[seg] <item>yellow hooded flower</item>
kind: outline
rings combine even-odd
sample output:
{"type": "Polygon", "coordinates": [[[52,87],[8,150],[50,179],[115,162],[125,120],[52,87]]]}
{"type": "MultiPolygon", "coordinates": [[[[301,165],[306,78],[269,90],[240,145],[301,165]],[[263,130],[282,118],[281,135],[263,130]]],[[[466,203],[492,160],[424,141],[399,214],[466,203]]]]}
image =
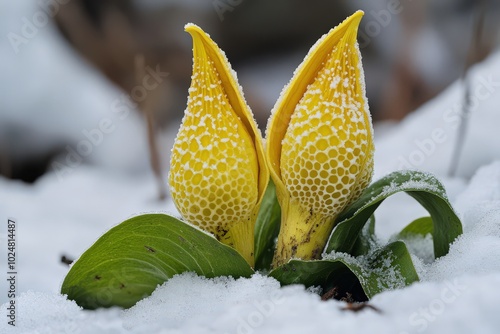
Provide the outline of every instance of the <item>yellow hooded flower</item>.
{"type": "Polygon", "coordinates": [[[190,88],[187,108],[172,151],[169,179],[171,194],[178,210],[187,221],[213,234],[222,242],[233,247],[253,266],[254,260],[254,226],[260,204],[269,179],[269,172],[265,161],[261,135],[250,110],[244,99],[236,78],[224,54],[205,32],[195,25],[189,24],[184,29],[192,35],[194,59],[192,80],[190,88]]]}
{"type": "Polygon", "coordinates": [[[320,39],[312,48],[277,102],[268,126],[266,154],[282,211],[281,228],[274,260],[274,266],[280,265],[292,258],[313,259],[321,255],[333,226],[335,218],[348,204],[357,199],[363,190],[371,181],[373,166],[373,132],[366,97],[359,49],[356,41],[358,26],[364,13],[358,11],[320,39]]]}

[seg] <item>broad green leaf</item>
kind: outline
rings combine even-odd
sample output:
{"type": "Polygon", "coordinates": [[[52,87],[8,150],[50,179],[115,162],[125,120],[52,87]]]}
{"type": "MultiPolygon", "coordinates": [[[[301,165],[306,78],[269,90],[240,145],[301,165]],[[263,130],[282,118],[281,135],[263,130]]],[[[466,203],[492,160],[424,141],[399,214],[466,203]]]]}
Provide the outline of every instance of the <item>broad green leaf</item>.
{"type": "Polygon", "coordinates": [[[282,285],[297,284],[302,284],[307,287],[314,286],[321,286],[324,292],[335,287],[352,294],[355,300],[362,301],[386,290],[401,288],[419,280],[409,253],[404,242],[396,241],[381,248],[368,255],[355,258],[343,253],[337,253],[330,255],[328,259],[310,261],[298,260],[291,260],[286,264],[273,270],[270,275],[278,280],[282,285]]]}
{"type": "Polygon", "coordinates": [[[279,204],[276,197],[275,186],[271,179],[268,185],[266,192],[263,198],[255,228],[255,270],[269,270],[273,259],[275,244],[274,246],[275,240],[278,235],[280,227],[281,212],[279,204]]]}
{"type": "Polygon", "coordinates": [[[136,302],[152,293],[156,287],[175,275],[185,272],[192,272],[210,278],[220,276],[249,277],[254,272],[240,254],[230,247],[221,243],[211,236],[173,217],[162,214],[147,214],[132,218],[111,229],[95,242],[72,266],[63,283],[60,293],[67,294],[69,299],[76,301],[78,305],[90,309],[101,307],[120,306],[126,308],[133,306],[136,302]]]}
{"type": "Polygon", "coordinates": [[[411,237],[418,236],[424,237],[428,234],[433,234],[433,222],[431,217],[422,217],[415,220],[406,226],[401,232],[397,234],[396,239],[406,239],[411,237]]]}
{"type": "Polygon", "coordinates": [[[332,233],[325,249],[327,254],[333,251],[351,253],[358,237],[363,227],[369,218],[383,201],[388,197],[396,193],[404,191],[415,199],[430,213],[433,223],[433,234],[434,251],[436,258],[448,254],[449,246],[462,232],[462,224],[448,201],[444,187],[433,175],[416,171],[397,171],[386,176],[366,188],[360,198],[349,206],[337,219],[337,223],[332,233]]]}
{"type": "Polygon", "coordinates": [[[375,218],[373,214],[367,222],[366,222],[354,244],[350,255],[354,256],[354,257],[368,254],[376,244],[375,229],[375,218]]]}

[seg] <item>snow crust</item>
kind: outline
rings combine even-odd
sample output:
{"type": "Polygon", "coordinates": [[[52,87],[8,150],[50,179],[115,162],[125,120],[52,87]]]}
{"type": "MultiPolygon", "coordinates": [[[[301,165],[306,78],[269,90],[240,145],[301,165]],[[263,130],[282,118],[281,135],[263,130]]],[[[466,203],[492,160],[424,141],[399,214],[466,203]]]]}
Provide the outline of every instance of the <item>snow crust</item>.
{"type": "MultiPolygon", "coordinates": [[[[138,179],[134,180],[92,167],[81,167],[64,182],[59,182],[55,175],[49,174],[32,186],[0,178],[0,213],[14,215],[19,222],[19,277],[18,320],[16,329],[0,321],[0,332],[5,333],[266,333],[286,332],[290,333],[346,331],[353,333],[472,333],[496,333],[500,327],[500,320],[497,315],[500,293],[497,287],[500,282],[500,160],[480,168],[472,179],[453,196],[453,202],[464,222],[464,232],[451,247],[449,254],[431,263],[420,260],[419,246],[410,247],[414,253],[413,257],[422,281],[406,288],[389,291],[375,296],[370,303],[382,312],[367,309],[356,313],[344,311],[345,303],[333,300],[326,302],[300,285],[281,288],[276,280],[257,274],[249,279],[218,278],[210,280],[188,273],[177,276],[160,286],[152,295],[128,310],[112,309],[93,311],[83,311],[73,302],[58,294],[59,286],[68,269],[57,262],[62,251],[74,256],[82,252],[107,229],[131,215],[146,211],[158,211],[160,207],[174,209],[172,204],[153,202],[149,194],[155,193],[153,179],[138,179]],[[51,236],[50,231],[59,231],[51,236]]],[[[398,219],[407,223],[411,221],[409,214],[401,214],[398,219]]],[[[384,216],[378,218],[376,227],[383,226],[384,216]]],[[[6,302],[6,296],[1,294],[2,302],[6,302]]],[[[3,304],[0,309],[5,310],[8,304],[3,304]]]]}

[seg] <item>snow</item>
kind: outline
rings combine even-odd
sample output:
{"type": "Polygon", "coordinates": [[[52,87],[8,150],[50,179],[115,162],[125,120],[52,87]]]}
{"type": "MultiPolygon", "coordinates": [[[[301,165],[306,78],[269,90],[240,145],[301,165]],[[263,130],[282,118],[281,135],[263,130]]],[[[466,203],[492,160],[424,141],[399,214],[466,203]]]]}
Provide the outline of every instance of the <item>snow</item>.
{"type": "MultiPolygon", "coordinates": [[[[472,113],[465,147],[456,177],[446,177],[456,133],[461,100],[461,84],[457,83],[408,117],[396,127],[375,127],[375,180],[399,168],[411,167],[434,173],[444,185],[451,202],[464,223],[464,233],[451,245],[449,254],[433,262],[429,260],[430,239],[417,240],[409,247],[422,280],[408,287],[378,294],[370,302],[379,312],[368,308],[356,313],[343,310],[347,303],[332,300],[325,302],[317,295],[299,285],[280,288],[277,280],[257,274],[248,279],[217,278],[207,279],[188,273],[177,276],[157,288],[153,294],[127,311],[116,308],[86,312],[58,293],[68,268],[59,261],[61,254],[76,258],[108,229],[131,216],[146,212],[164,212],[177,215],[172,201],[157,201],[154,176],[141,172],[147,165],[147,147],[130,133],[141,133],[141,122],[133,116],[128,117],[92,156],[92,166],[84,162],[61,180],[52,169],[34,184],[30,185],[0,177],[0,258],[6,259],[6,223],[8,216],[17,222],[18,249],[17,314],[16,329],[6,322],[7,295],[4,260],[0,262],[3,277],[0,281],[0,333],[317,333],[343,332],[356,333],[498,333],[500,329],[499,306],[500,286],[500,142],[498,133],[500,94],[500,52],[473,68],[472,75],[475,106],[472,113]]],[[[70,50],[61,51],[61,42],[56,41],[52,27],[44,27],[16,57],[5,38],[0,41],[0,71],[11,87],[0,92],[0,127],[10,123],[40,129],[49,146],[62,137],[76,141],[83,140],[81,130],[91,128],[110,113],[110,104],[121,95],[95,73],[74,60],[70,50]],[[48,97],[41,88],[50,76],[62,78],[48,97]],[[63,82],[77,76],[83,81],[82,86],[67,86],[63,82]],[[51,109],[50,106],[62,105],[74,99],[74,109],[51,109]],[[48,121],[51,111],[64,121],[57,126],[48,121]],[[19,73],[18,61],[30,65],[19,73]],[[30,64],[29,57],[39,57],[42,62],[30,64]],[[24,97],[10,92],[24,92],[24,97]],[[78,123],[70,120],[78,116],[78,123]]],[[[377,211],[376,235],[384,242],[414,219],[427,214],[410,196],[402,194],[387,199],[377,211]]],[[[15,7],[16,13],[0,20],[2,36],[21,27],[18,18],[34,10],[32,3],[0,1],[0,13],[15,7]]],[[[166,152],[172,147],[163,143],[166,152]]]]}
{"type": "MultiPolygon", "coordinates": [[[[426,264],[430,263],[434,260],[433,241],[431,233],[424,236],[414,236],[409,238],[405,238],[404,241],[407,247],[411,253],[421,261],[426,264]]],[[[419,274],[421,273],[417,271],[419,274]]]]}
{"type": "MultiPolygon", "coordinates": [[[[85,162],[107,166],[111,169],[118,169],[136,171],[147,170],[148,164],[147,138],[144,134],[145,127],[134,107],[126,95],[111,84],[97,70],[81,59],[56,30],[50,20],[37,23],[36,17],[48,17],[43,5],[55,1],[24,1],[14,2],[6,0],[0,0],[0,11],[3,15],[0,21],[0,32],[3,37],[0,40],[0,71],[3,85],[0,94],[0,149],[11,153],[14,160],[24,160],[37,153],[43,154],[69,144],[74,150],[80,142],[87,140],[85,133],[92,132],[104,121],[111,122],[110,129],[103,141],[96,140],[91,147],[91,154],[85,157],[85,162]],[[22,43],[18,44],[14,41],[25,36],[22,43]],[[115,159],[107,159],[111,154],[115,159]]],[[[68,1],[57,1],[61,7],[68,1]]],[[[65,148],[63,155],[68,154],[65,148]]]]}
{"type": "MultiPolygon", "coordinates": [[[[420,169],[432,172],[439,175],[446,176],[450,166],[452,153],[461,117],[463,93],[463,88],[461,82],[456,82],[436,98],[428,102],[415,113],[411,114],[389,133],[378,140],[375,155],[375,159],[382,162],[375,165],[375,179],[380,177],[395,169],[420,169]]],[[[500,139],[495,134],[500,117],[498,111],[498,102],[500,98],[500,67],[498,63],[499,56],[498,52],[471,70],[470,76],[472,84],[472,107],[469,123],[470,127],[458,170],[458,176],[470,178],[479,167],[500,158],[500,139]]]]}
{"type": "MultiPolygon", "coordinates": [[[[18,290],[23,291],[30,289],[38,291],[57,291],[67,270],[59,262],[60,257],[64,254],[73,258],[79,255],[105,231],[122,221],[142,212],[161,211],[172,214],[177,212],[173,204],[155,201],[156,187],[153,176],[136,176],[132,178],[128,175],[111,173],[108,171],[82,165],[61,181],[53,172],[44,176],[33,186],[0,178],[0,211],[3,219],[7,220],[7,215],[18,223],[19,271],[18,290]],[[44,255],[36,256],[40,251],[44,255]]],[[[6,243],[6,230],[2,228],[2,246],[6,243]]],[[[0,297],[0,302],[5,302],[7,296],[3,293],[0,297]]],[[[3,246],[1,250],[2,256],[6,250],[3,246]]]]}
{"type": "MultiPolygon", "coordinates": [[[[32,186],[2,179],[0,193],[2,214],[13,215],[19,223],[19,291],[25,291],[19,299],[18,332],[103,333],[107,332],[126,333],[158,332],[199,333],[207,332],[226,333],[261,333],[347,330],[351,332],[414,333],[427,326],[430,332],[450,331],[467,334],[473,328],[483,333],[494,332],[500,325],[493,311],[500,294],[494,289],[500,281],[500,208],[499,189],[500,161],[481,168],[455,202],[458,210],[462,213],[465,232],[452,246],[449,255],[424,268],[423,282],[405,289],[379,294],[371,302],[384,313],[379,314],[369,310],[356,314],[340,311],[344,304],[336,301],[321,302],[318,297],[298,286],[279,289],[276,281],[257,275],[250,279],[231,280],[227,279],[208,280],[187,274],[175,278],[166,283],[151,296],[128,311],[113,309],[94,312],[80,311],[76,305],[56,293],[67,269],[58,263],[58,256],[65,251],[76,257],[105,230],[128,216],[139,212],[166,209],[165,203],[154,203],[151,199],[155,186],[149,178],[131,179],[92,167],[81,167],[63,182],[59,182],[55,174],[49,174],[32,186]],[[268,297],[274,294],[281,298],[273,303],[268,297]],[[458,325],[461,319],[471,319],[464,325],[458,325]]],[[[12,332],[3,321],[0,328],[4,332],[12,332]]],[[[384,221],[379,218],[377,228],[384,221]]]]}
{"type": "MultiPolygon", "coordinates": [[[[489,275],[479,278],[466,275],[459,278],[437,282],[422,282],[401,290],[395,290],[375,296],[371,302],[381,313],[369,309],[356,313],[344,311],[345,303],[336,301],[321,302],[319,296],[306,291],[302,286],[290,286],[279,289],[276,280],[258,275],[248,279],[221,279],[207,280],[188,273],[175,277],[157,289],[154,294],[127,311],[115,309],[92,311],[80,311],[74,303],[54,294],[27,292],[19,299],[19,303],[27,306],[20,308],[19,318],[30,319],[19,323],[18,332],[59,333],[272,333],[294,333],[342,331],[357,333],[417,333],[425,331],[432,333],[496,333],[500,324],[497,314],[498,296],[490,289],[500,283],[500,275],[489,275]]],[[[15,332],[7,329],[4,333],[15,332]]]]}

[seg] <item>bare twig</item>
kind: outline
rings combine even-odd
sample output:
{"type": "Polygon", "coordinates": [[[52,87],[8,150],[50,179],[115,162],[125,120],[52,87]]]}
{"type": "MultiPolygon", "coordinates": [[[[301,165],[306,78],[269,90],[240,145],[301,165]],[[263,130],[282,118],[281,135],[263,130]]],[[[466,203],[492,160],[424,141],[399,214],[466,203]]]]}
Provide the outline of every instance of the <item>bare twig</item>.
{"type": "Polygon", "coordinates": [[[321,300],[324,301],[331,299],[336,299],[338,296],[339,292],[337,287],[333,287],[333,288],[329,290],[321,296],[321,300]]]}
{"type": "MultiPolygon", "coordinates": [[[[159,195],[159,199],[162,200],[166,198],[166,190],[163,178],[163,176],[155,132],[154,121],[154,111],[153,109],[154,105],[151,101],[151,97],[148,96],[137,106],[144,115],[147,125],[147,133],[151,167],[157,180],[159,195]]],[[[135,65],[136,83],[141,83],[146,74],[145,71],[145,61],[143,55],[137,55],[135,59],[135,65]]]]}
{"type": "Polygon", "coordinates": [[[471,79],[468,73],[471,66],[475,64],[479,60],[480,56],[481,39],[483,34],[483,30],[487,5],[487,0],[478,0],[476,3],[476,16],[473,27],[473,32],[471,36],[471,40],[468,54],[465,66],[462,75],[462,80],[464,87],[464,91],[461,117],[456,140],[448,173],[448,177],[454,177],[456,174],[466,138],[471,108],[471,79]]]}
{"type": "Polygon", "coordinates": [[[345,311],[358,312],[365,309],[370,309],[376,312],[377,313],[382,313],[382,311],[376,307],[370,304],[367,303],[369,302],[363,302],[359,303],[347,303],[347,305],[340,310],[345,311]]]}
{"type": "Polygon", "coordinates": [[[7,141],[3,139],[5,138],[0,138],[0,175],[4,175],[8,178],[12,178],[12,162],[8,153],[7,146],[3,144],[7,141]]]}

